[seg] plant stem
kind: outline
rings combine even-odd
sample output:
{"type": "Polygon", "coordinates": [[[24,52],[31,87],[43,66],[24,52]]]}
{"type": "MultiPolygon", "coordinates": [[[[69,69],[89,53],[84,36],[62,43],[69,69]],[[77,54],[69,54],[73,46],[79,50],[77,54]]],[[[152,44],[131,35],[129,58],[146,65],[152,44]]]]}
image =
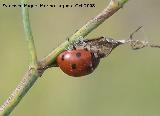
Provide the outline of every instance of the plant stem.
{"type": "MultiPolygon", "coordinates": [[[[111,0],[111,1],[106,9],[105,9],[98,15],[94,18],[89,21],[88,22],[88,23],[81,28],[74,34],[69,38],[69,41],[67,41],[62,44],[53,51],[47,56],[39,62],[41,66],[37,66],[37,58],[36,51],[33,38],[29,20],[29,12],[27,7],[22,8],[23,17],[23,21],[25,32],[27,36],[28,45],[29,49],[30,57],[30,66],[31,66],[29,70],[24,77],[20,82],[16,88],[8,98],[3,104],[0,108],[0,115],[3,116],[8,116],[13,110],[25,95],[28,91],[34,84],[37,79],[41,76],[41,72],[39,72],[39,69],[43,69],[41,71],[43,72],[47,66],[51,65],[55,60],[58,55],[63,51],[70,45],[71,45],[75,42],[80,40],[83,37],[87,36],[90,32],[96,28],[103,22],[121,8],[128,0],[111,0]]],[[[28,0],[22,0],[22,4],[26,4],[28,0]]]]}
{"type": "MultiPolygon", "coordinates": [[[[22,11],[23,23],[26,36],[28,44],[29,56],[29,60],[31,68],[32,67],[37,68],[37,57],[36,50],[33,37],[30,23],[29,16],[29,11],[28,7],[22,7],[22,11]]],[[[21,3],[24,4],[28,4],[28,0],[22,0],[21,3]]]]}
{"type": "Polygon", "coordinates": [[[11,94],[8,98],[3,104],[0,108],[0,116],[8,116],[14,109],[21,100],[26,94],[28,91],[32,86],[38,78],[39,77],[37,72],[35,71],[37,70],[31,69],[25,74],[25,75],[17,86],[16,88],[11,94]]]}
{"type": "Polygon", "coordinates": [[[79,40],[82,38],[83,38],[89,34],[90,32],[96,28],[107,19],[111,16],[123,6],[128,0],[121,0],[115,1],[117,0],[111,0],[111,1],[107,7],[108,8],[106,8],[94,18],[89,21],[81,28],[74,34],[68,39],[70,40],[63,43],[57,48],[54,50],[47,56],[43,59],[42,58],[41,65],[41,66],[45,68],[46,66],[50,65],[55,61],[56,57],[70,45],[79,40]]]}
{"type": "MultiPolygon", "coordinates": [[[[22,7],[22,16],[24,28],[27,40],[28,45],[29,57],[29,66],[30,68],[20,82],[17,86],[15,90],[13,91],[9,97],[3,104],[0,108],[0,115],[4,116],[8,116],[13,110],[25,95],[27,92],[32,86],[38,78],[39,76],[37,69],[38,65],[37,64],[37,56],[34,42],[31,28],[30,24],[29,15],[29,11],[28,7],[22,7]]],[[[22,4],[27,4],[28,2],[28,0],[22,0],[22,4]]]]}

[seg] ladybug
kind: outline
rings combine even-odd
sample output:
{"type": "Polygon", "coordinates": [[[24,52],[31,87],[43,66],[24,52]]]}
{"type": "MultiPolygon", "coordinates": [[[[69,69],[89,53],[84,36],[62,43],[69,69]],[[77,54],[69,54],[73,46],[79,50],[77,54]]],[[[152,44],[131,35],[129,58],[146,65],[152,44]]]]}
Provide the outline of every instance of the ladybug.
{"type": "Polygon", "coordinates": [[[71,50],[67,50],[63,52],[58,56],[56,60],[58,65],[62,71],[70,76],[77,77],[83,76],[87,75],[91,73],[95,70],[98,65],[100,61],[100,58],[96,57],[93,52],[89,51],[86,49],[75,49],[71,50]]]}

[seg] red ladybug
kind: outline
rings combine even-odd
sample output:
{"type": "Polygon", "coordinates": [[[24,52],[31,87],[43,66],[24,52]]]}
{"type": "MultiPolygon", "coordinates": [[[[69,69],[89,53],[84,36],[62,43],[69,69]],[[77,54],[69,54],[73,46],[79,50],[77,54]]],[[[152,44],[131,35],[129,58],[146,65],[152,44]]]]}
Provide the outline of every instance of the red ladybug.
{"type": "Polygon", "coordinates": [[[93,72],[94,70],[98,65],[100,61],[100,58],[96,58],[94,54],[94,53],[91,52],[87,50],[83,49],[75,49],[77,50],[73,49],[75,50],[68,50],[61,53],[57,58],[57,63],[59,67],[60,67],[63,72],[71,76],[78,77],[82,76],[87,75],[93,72]]]}

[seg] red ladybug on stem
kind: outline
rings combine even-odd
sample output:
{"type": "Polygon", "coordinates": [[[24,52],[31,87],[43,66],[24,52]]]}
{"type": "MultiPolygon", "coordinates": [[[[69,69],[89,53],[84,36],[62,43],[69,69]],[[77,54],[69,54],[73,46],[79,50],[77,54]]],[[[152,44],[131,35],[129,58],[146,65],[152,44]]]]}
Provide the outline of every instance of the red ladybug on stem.
{"type": "Polygon", "coordinates": [[[105,57],[109,55],[112,51],[113,49],[122,44],[124,44],[124,41],[118,40],[114,40],[110,38],[101,37],[90,40],[85,40],[81,43],[76,44],[76,48],[74,45],[72,50],[67,50],[63,52],[58,56],[56,61],[57,61],[58,66],[60,67],[63,72],[71,76],[78,77],[87,75],[93,72],[98,65],[100,61],[100,59],[105,57]]]}
{"type": "Polygon", "coordinates": [[[71,76],[78,77],[82,76],[87,75],[93,72],[98,65],[100,61],[100,58],[96,58],[94,54],[93,52],[92,54],[92,52],[85,49],[76,49],[78,50],[72,49],[74,50],[67,50],[61,53],[57,58],[57,63],[59,67],[60,67],[63,72],[71,76]]]}
{"type": "Polygon", "coordinates": [[[147,46],[154,47],[160,47],[156,45],[148,44],[144,43],[144,41],[139,41],[138,39],[138,42],[132,39],[133,35],[142,27],[139,27],[138,29],[133,32],[128,40],[115,40],[111,38],[104,37],[100,37],[92,39],[84,40],[81,43],[81,41],[75,44],[76,46],[76,48],[73,44],[73,49],[71,50],[67,50],[61,53],[57,58],[57,63],[63,72],[71,76],[78,77],[82,76],[87,75],[93,72],[98,65],[100,61],[100,59],[108,56],[112,51],[114,49],[118,46],[123,44],[128,43],[131,45],[132,49],[140,49],[147,46]]]}

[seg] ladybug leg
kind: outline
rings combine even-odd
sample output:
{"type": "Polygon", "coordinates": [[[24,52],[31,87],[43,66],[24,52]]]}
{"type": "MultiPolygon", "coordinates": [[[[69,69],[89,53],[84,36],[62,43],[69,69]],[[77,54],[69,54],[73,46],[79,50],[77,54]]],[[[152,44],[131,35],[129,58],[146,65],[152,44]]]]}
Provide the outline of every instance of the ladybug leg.
{"type": "Polygon", "coordinates": [[[87,47],[84,47],[84,50],[88,51],[87,47]]]}
{"type": "Polygon", "coordinates": [[[73,44],[73,49],[76,50],[76,46],[74,45],[73,44]]]}

